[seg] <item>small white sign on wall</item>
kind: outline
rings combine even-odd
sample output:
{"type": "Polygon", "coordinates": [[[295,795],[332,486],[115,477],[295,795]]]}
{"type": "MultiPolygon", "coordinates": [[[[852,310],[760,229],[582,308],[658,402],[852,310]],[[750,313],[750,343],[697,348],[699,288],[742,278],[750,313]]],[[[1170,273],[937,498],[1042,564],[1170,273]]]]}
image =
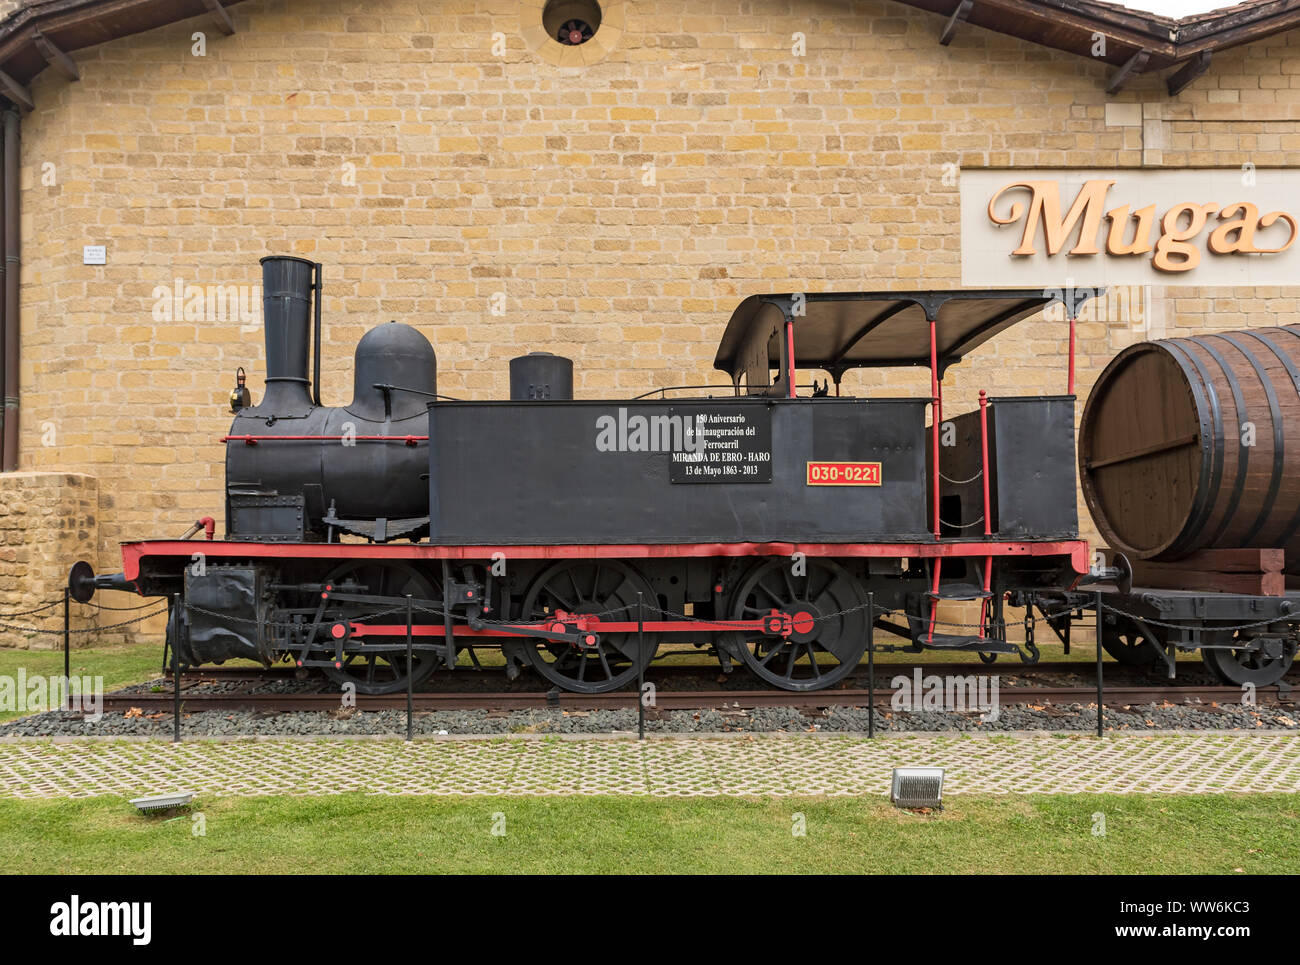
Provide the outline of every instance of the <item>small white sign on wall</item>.
{"type": "Polygon", "coordinates": [[[83,265],[106,265],[106,246],[102,245],[88,245],[83,247],[83,265]]]}

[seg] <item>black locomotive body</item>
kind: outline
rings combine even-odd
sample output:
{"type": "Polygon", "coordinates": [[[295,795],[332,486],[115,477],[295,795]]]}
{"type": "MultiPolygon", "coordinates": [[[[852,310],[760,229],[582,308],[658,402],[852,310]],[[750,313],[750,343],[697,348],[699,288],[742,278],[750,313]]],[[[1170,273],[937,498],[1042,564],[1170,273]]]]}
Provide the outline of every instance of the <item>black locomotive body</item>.
{"type": "Polygon", "coordinates": [[[925,499],[925,401],[912,400],[729,398],[713,400],[440,403],[429,410],[431,534],[435,542],[455,544],[837,542],[929,540],[925,499]],[[846,461],[877,463],[887,468],[889,485],[869,487],[805,485],[808,464],[846,461]]]}
{"type": "Polygon", "coordinates": [[[237,394],[233,404],[238,407],[226,445],[226,514],[228,539],[299,541],[331,538],[345,532],[378,539],[428,534],[426,401],[436,395],[436,357],[431,343],[414,328],[393,321],[370,330],[355,347],[354,397],[347,407],[324,407],[320,401],[320,266],[296,257],[263,258],[263,286],[266,351],[266,390],[258,405],[248,407],[237,394]],[[314,303],[316,382],[308,380],[308,354],[314,303]],[[406,390],[396,394],[385,386],[400,383],[406,390]]]}
{"type": "Polygon", "coordinates": [[[1087,567],[1085,545],[1077,539],[1073,478],[1057,449],[1073,447],[1073,401],[1060,397],[982,400],[978,410],[941,427],[941,371],[1008,326],[1039,311],[1050,299],[1037,292],[949,292],[755,296],[736,308],[714,364],[729,376],[729,385],[657,392],[627,400],[573,400],[573,363],[540,351],[511,360],[511,399],[467,403],[437,396],[436,354],[421,333],[393,321],[368,332],[357,345],[353,402],[337,409],[320,405],[320,267],[298,258],[263,259],[267,377],[264,397],[253,407],[241,382],[231,400],[237,413],[227,438],[226,537],[200,542],[154,540],[125,544],[123,574],[73,580],[76,593],[110,585],[174,597],[168,637],[187,666],[242,657],[317,667],[365,692],[385,692],[499,646],[509,672],[528,665],[561,688],[596,692],[626,685],[655,657],[702,647],[728,670],[740,662],[770,684],[791,689],[826,687],[853,671],[876,630],[899,636],[902,649],[949,648],[1035,657],[1006,639],[1006,594],[1070,587],[1087,567]],[[932,393],[919,399],[840,397],[841,375],[860,365],[927,366],[932,393]],[[949,600],[972,601],[979,621],[949,634],[938,610],[949,600]],[[798,389],[799,370],[827,371],[837,385],[798,389]],[[314,318],[316,378],[308,378],[314,318]]]}
{"type": "Polygon", "coordinates": [[[529,666],[555,686],[592,693],[627,686],[654,658],[705,649],[727,670],[740,663],[769,684],[795,690],[827,687],[853,671],[875,633],[899,638],[879,649],[953,649],[1036,660],[1034,645],[1009,642],[1005,606],[1069,591],[1089,571],[1088,550],[1077,534],[1073,394],[980,400],[979,408],[945,420],[941,387],[944,370],[1004,329],[1043,310],[1053,296],[1031,291],[754,295],[735,309],[714,361],[730,384],[657,391],[626,400],[574,400],[572,361],[540,351],[511,360],[509,400],[459,401],[438,396],[435,350],[418,330],[392,321],[369,331],[357,345],[353,401],[337,409],[319,404],[320,267],[297,258],[263,259],[268,385],[255,407],[240,382],[227,449],[225,538],[124,543],[124,572],[107,578],[73,573],[75,596],[110,586],[174,599],[167,637],[186,666],[243,657],[315,667],[363,692],[382,693],[498,649],[510,674],[529,666]],[[916,399],[842,397],[842,374],[860,365],[928,367],[931,392],[916,399]],[[826,372],[835,384],[804,386],[796,383],[807,370],[826,372]],[[942,608],[952,600],[970,604],[958,627],[942,608]],[[314,316],[316,377],[307,377],[314,316]]]}

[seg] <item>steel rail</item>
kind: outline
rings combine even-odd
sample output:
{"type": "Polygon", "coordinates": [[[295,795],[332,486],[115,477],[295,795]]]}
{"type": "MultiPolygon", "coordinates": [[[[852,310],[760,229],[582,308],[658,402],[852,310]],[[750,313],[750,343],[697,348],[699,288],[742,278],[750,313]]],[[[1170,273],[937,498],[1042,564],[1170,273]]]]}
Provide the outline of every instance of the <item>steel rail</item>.
{"type": "MultiPolygon", "coordinates": [[[[637,707],[637,693],[624,691],[596,694],[529,692],[487,692],[416,693],[412,705],[417,712],[477,709],[496,711],[556,708],[573,712],[637,707]]],[[[869,693],[866,689],[830,689],[811,693],[767,690],[751,691],[657,691],[651,710],[735,710],[768,707],[795,707],[801,709],[867,706],[869,693]]],[[[285,712],[341,709],[339,693],[188,693],[181,691],[183,713],[207,710],[248,710],[285,712]]],[[[1121,685],[1107,688],[1105,705],[1112,707],[1165,702],[1240,703],[1242,689],[1229,686],[1178,687],[1121,685]]],[[[1076,687],[1027,687],[999,688],[999,706],[1075,703],[1095,704],[1095,690],[1090,686],[1076,687]]],[[[174,695],[169,690],[161,692],[104,695],[102,709],[108,712],[142,711],[171,713],[174,695]]],[[[401,692],[387,695],[355,695],[355,708],[360,711],[405,710],[408,695],[401,692]]],[[[1259,688],[1255,697],[1260,704],[1282,704],[1277,687],[1259,688]]],[[[895,692],[877,689],[875,707],[890,711],[895,692]]]]}

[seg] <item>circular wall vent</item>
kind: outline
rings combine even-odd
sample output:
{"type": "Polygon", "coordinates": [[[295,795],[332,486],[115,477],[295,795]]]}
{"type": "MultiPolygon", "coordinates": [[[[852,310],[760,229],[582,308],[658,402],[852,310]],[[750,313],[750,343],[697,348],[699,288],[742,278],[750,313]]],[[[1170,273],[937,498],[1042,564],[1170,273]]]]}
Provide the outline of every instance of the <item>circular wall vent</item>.
{"type": "Polygon", "coordinates": [[[542,11],[543,24],[549,36],[564,46],[578,46],[586,43],[594,37],[601,25],[602,11],[596,0],[548,0],[542,11]]]}
{"type": "Polygon", "coordinates": [[[591,65],[603,59],[618,45],[625,25],[625,0],[606,0],[603,4],[594,0],[523,0],[521,23],[525,45],[543,60],[555,66],[576,67],[591,65]]]}

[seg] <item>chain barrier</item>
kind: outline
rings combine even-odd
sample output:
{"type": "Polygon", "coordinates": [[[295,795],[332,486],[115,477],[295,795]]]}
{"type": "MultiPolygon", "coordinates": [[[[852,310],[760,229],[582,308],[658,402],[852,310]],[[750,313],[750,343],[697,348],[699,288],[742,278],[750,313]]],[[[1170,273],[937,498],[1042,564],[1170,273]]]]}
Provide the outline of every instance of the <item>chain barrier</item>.
{"type": "Polygon", "coordinates": [[[982,514],[980,517],[972,521],[965,523],[956,523],[940,518],[941,524],[952,528],[961,529],[970,528],[984,523],[984,517],[982,514]]]}
{"type": "MultiPolygon", "coordinates": [[[[44,612],[64,603],[64,597],[59,597],[29,609],[7,613],[0,613],[0,630],[5,630],[22,633],[48,635],[62,635],[63,629],[50,630],[34,627],[21,626],[5,622],[14,618],[44,612]]],[[[137,606],[125,607],[118,607],[88,602],[69,600],[70,603],[102,611],[133,612],[158,607],[159,601],[154,599],[137,606]]],[[[155,610],[136,619],[108,626],[70,630],[70,634],[79,635],[114,629],[135,624],[158,615],[163,610],[155,610]]]]}
{"type": "Polygon", "coordinates": [[[6,620],[37,613],[51,608],[58,605],[63,602],[62,596],[46,603],[37,606],[31,609],[9,613],[0,613],[0,620],[6,620]]]}
{"type": "MultiPolygon", "coordinates": [[[[123,622],[110,625],[79,629],[70,629],[66,631],[69,635],[79,635],[92,634],[138,624],[166,612],[167,608],[165,603],[160,609],[123,622]]],[[[45,629],[19,626],[0,622],[0,629],[29,634],[63,636],[65,632],[62,628],[56,629],[45,629]]],[[[157,606],[156,602],[150,606],[157,606]]]]}
{"type": "MultiPolygon", "coordinates": [[[[305,629],[311,626],[311,622],[284,622],[235,616],[219,611],[215,611],[186,602],[182,604],[187,612],[196,613],[231,621],[277,629],[305,629]]],[[[371,620],[400,613],[405,613],[405,604],[365,614],[365,618],[371,620]]]]}
{"type": "MultiPolygon", "coordinates": [[[[87,606],[103,611],[120,611],[124,612],[141,610],[156,605],[156,601],[151,601],[138,606],[124,607],[117,607],[90,602],[84,603],[78,603],[78,605],[87,606]]],[[[75,603],[79,602],[74,600],[75,603]]]]}
{"type": "MultiPolygon", "coordinates": [[[[1220,632],[1235,632],[1267,626],[1275,623],[1300,622],[1300,614],[1283,614],[1283,615],[1267,618],[1254,622],[1228,626],[1216,625],[1203,627],[1205,631],[1220,632]]],[[[1191,624],[1162,621],[1129,613],[1119,609],[1103,603],[1102,608],[1104,613],[1108,612],[1153,626],[1169,629],[1188,629],[1191,624]]]]}

